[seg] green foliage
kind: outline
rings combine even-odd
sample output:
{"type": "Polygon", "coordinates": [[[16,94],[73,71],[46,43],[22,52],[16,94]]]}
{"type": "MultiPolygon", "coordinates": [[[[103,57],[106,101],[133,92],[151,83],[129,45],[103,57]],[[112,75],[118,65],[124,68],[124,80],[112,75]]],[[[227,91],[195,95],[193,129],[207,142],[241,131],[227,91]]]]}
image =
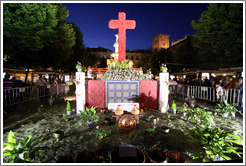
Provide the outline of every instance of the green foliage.
{"type": "Polygon", "coordinates": [[[160,147],[160,141],[159,141],[152,146],[148,148],[143,152],[148,153],[155,151],[155,150],[159,150],[160,149],[159,145],[160,147]]]}
{"type": "Polygon", "coordinates": [[[69,101],[67,101],[67,105],[66,109],[67,111],[71,111],[71,106],[69,101]]]}
{"type": "Polygon", "coordinates": [[[67,114],[63,114],[63,115],[62,119],[67,120],[71,119],[70,118],[67,114]]]}
{"type": "Polygon", "coordinates": [[[10,58],[8,62],[18,67],[35,68],[45,68],[47,67],[60,68],[62,63],[66,61],[70,57],[73,52],[72,48],[75,44],[75,34],[72,25],[66,22],[65,19],[68,15],[68,10],[67,12],[66,7],[61,4],[53,3],[6,3],[3,5],[4,15],[4,45],[4,54],[7,54],[10,58]]]}
{"type": "Polygon", "coordinates": [[[97,108],[92,106],[90,109],[87,107],[86,107],[85,111],[80,111],[81,114],[84,121],[88,123],[90,122],[94,122],[92,121],[97,122],[99,120],[99,116],[96,112],[96,109],[94,108],[97,108]]]}
{"type": "Polygon", "coordinates": [[[235,119],[235,113],[237,112],[241,114],[241,112],[236,109],[235,106],[234,106],[230,104],[225,100],[224,100],[222,104],[217,104],[217,106],[215,110],[216,112],[215,111],[216,116],[218,114],[222,116],[223,118],[223,114],[227,113],[231,114],[235,119]]]}
{"type": "Polygon", "coordinates": [[[156,126],[154,125],[150,125],[152,126],[147,127],[146,131],[150,133],[156,133],[156,126]]]}
{"type": "Polygon", "coordinates": [[[33,139],[31,135],[29,135],[22,140],[17,144],[14,133],[11,131],[10,130],[8,137],[8,143],[3,143],[3,155],[5,156],[9,156],[13,159],[8,162],[16,162],[14,163],[21,162],[30,162],[31,160],[29,154],[32,149],[36,144],[35,139],[33,139]]]}
{"type": "Polygon", "coordinates": [[[196,47],[199,49],[199,53],[201,61],[205,64],[211,63],[214,67],[233,66],[240,64],[242,65],[243,51],[243,3],[211,3],[206,11],[201,14],[201,18],[197,22],[193,21],[191,23],[194,29],[197,30],[194,36],[195,38],[196,47]]]}
{"type": "Polygon", "coordinates": [[[200,157],[203,157],[203,162],[207,162],[211,160],[214,161],[218,161],[229,160],[232,159],[224,154],[232,153],[237,154],[240,158],[241,156],[239,155],[243,153],[235,151],[239,148],[234,146],[234,144],[243,145],[243,142],[241,137],[234,134],[235,133],[230,133],[220,129],[219,127],[210,127],[203,125],[199,126],[197,126],[191,131],[193,139],[197,140],[204,149],[203,153],[196,154],[192,159],[196,159],[200,157]]]}
{"type": "Polygon", "coordinates": [[[165,112],[165,117],[168,117],[172,115],[170,114],[172,113],[168,112],[166,114],[165,112]]]}
{"type": "Polygon", "coordinates": [[[186,114],[188,120],[192,120],[191,121],[199,124],[203,124],[210,127],[213,126],[215,126],[215,124],[213,120],[214,118],[211,112],[209,112],[201,108],[197,107],[198,108],[189,108],[187,112],[187,116],[186,114]]]}
{"type": "Polygon", "coordinates": [[[96,132],[96,137],[100,137],[101,139],[107,136],[108,134],[106,131],[100,128],[98,128],[96,132]]]}
{"type": "Polygon", "coordinates": [[[40,105],[37,109],[38,112],[44,111],[43,105],[40,105]]]}

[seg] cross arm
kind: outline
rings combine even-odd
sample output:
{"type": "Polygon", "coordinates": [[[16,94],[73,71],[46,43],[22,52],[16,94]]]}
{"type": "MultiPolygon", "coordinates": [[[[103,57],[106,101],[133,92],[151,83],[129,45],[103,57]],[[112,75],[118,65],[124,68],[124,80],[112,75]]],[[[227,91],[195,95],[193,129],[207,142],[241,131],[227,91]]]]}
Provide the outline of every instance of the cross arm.
{"type": "Polygon", "coordinates": [[[112,29],[118,29],[119,27],[119,21],[117,20],[110,20],[109,23],[109,28],[112,29]]]}

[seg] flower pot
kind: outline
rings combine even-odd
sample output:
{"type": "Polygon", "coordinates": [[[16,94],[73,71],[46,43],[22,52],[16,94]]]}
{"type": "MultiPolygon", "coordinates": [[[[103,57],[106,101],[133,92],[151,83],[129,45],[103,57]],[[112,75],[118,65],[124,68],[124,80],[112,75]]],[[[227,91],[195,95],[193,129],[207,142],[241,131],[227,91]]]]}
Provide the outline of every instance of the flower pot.
{"type": "Polygon", "coordinates": [[[161,129],[163,133],[169,133],[169,128],[166,126],[162,126],[161,129]]]}
{"type": "Polygon", "coordinates": [[[121,109],[121,105],[118,105],[118,106],[115,112],[115,115],[119,115],[118,116],[123,114],[123,110],[121,109]]]}
{"type": "Polygon", "coordinates": [[[64,136],[64,131],[62,130],[58,130],[54,132],[54,136],[57,142],[61,140],[64,136]]]}
{"type": "Polygon", "coordinates": [[[176,114],[176,109],[172,109],[174,114],[176,114]]]}
{"type": "Polygon", "coordinates": [[[153,133],[148,134],[152,137],[154,136],[153,133]]]}
{"type": "Polygon", "coordinates": [[[139,113],[139,109],[138,111],[137,105],[134,105],[134,107],[131,112],[133,115],[138,115],[139,113]]]}
{"type": "Polygon", "coordinates": [[[163,151],[157,150],[153,150],[153,151],[148,153],[147,156],[151,163],[167,163],[167,159],[166,155],[163,151]]]}
{"type": "Polygon", "coordinates": [[[68,122],[68,119],[65,119],[65,122],[68,122]]]}
{"type": "Polygon", "coordinates": [[[71,115],[71,112],[73,111],[67,111],[67,115],[71,115]]]}
{"type": "Polygon", "coordinates": [[[94,127],[95,123],[94,120],[93,122],[89,122],[88,125],[90,129],[94,127]]]}
{"type": "Polygon", "coordinates": [[[188,156],[184,154],[173,151],[168,151],[166,154],[166,155],[168,158],[168,162],[171,163],[184,163],[188,160],[188,156]]]}
{"type": "Polygon", "coordinates": [[[226,118],[228,117],[229,113],[223,113],[223,117],[226,118]]]}
{"type": "Polygon", "coordinates": [[[82,69],[77,69],[78,72],[82,72],[82,69]]]}
{"type": "Polygon", "coordinates": [[[96,154],[90,151],[84,151],[79,154],[78,155],[76,161],[76,163],[96,163],[96,158],[97,160],[96,154]]]}
{"type": "Polygon", "coordinates": [[[110,162],[113,163],[145,163],[146,158],[145,155],[142,150],[141,150],[136,146],[135,145],[123,144],[124,145],[120,145],[112,150],[110,154],[110,162]]]}
{"type": "Polygon", "coordinates": [[[167,116],[168,119],[172,118],[170,117],[172,116],[167,116]]]}

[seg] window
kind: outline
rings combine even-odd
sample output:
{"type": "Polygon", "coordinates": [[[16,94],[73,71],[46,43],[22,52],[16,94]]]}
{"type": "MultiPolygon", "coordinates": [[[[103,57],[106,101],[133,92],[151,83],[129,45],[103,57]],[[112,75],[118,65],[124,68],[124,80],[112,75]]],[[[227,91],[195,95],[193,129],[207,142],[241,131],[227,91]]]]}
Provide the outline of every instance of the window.
{"type": "Polygon", "coordinates": [[[134,59],[132,54],[131,59],[132,61],[134,59]]]}
{"type": "Polygon", "coordinates": [[[137,56],[136,60],[139,60],[139,57],[137,56]]]}

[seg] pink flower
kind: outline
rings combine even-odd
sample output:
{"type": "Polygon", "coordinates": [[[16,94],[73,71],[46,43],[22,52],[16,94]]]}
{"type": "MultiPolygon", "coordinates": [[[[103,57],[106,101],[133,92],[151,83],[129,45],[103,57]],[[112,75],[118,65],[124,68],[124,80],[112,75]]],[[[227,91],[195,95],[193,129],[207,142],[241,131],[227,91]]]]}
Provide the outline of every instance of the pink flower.
{"type": "Polygon", "coordinates": [[[185,102],[184,103],[184,104],[187,108],[189,105],[185,102]]]}
{"type": "Polygon", "coordinates": [[[153,126],[154,130],[156,127],[157,126],[153,126]]]}
{"type": "Polygon", "coordinates": [[[78,61],[77,63],[80,65],[81,65],[81,62],[78,61]]]}
{"type": "Polygon", "coordinates": [[[99,129],[99,126],[96,126],[96,129],[99,129]]]}

